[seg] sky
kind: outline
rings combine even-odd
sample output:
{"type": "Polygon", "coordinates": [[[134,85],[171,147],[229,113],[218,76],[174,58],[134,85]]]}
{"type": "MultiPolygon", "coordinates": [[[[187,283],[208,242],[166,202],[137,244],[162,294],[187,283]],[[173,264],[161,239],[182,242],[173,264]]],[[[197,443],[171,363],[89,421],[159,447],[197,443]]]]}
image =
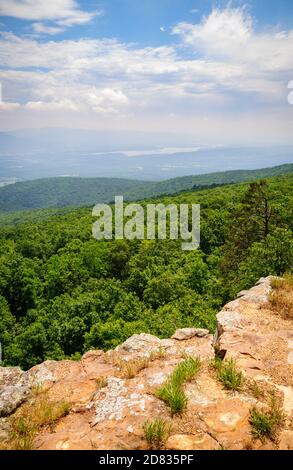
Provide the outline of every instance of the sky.
{"type": "Polygon", "coordinates": [[[202,144],[281,145],[293,144],[293,106],[288,98],[293,78],[293,0],[252,0],[248,1],[196,0],[44,0],[0,0],[0,84],[2,89],[0,107],[0,131],[26,128],[61,127],[132,132],[161,133],[178,136],[178,145],[202,144]]]}

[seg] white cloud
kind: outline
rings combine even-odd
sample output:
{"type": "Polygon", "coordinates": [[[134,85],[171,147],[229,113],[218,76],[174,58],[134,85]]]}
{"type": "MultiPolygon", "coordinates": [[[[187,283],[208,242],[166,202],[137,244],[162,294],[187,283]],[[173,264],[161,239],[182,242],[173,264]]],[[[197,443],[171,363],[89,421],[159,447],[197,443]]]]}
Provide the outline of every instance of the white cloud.
{"type": "MultiPolygon", "coordinates": [[[[174,129],[180,121],[183,128],[190,126],[194,119],[202,125],[211,126],[217,121],[210,116],[239,115],[249,109],[252,123],[256,113],[263,112],[262,117],[267,122],[268,114],[277,115],[280,121],[281,110],[288,106],[287,99],[288,92],[287,85],[292,76],[293,64],[293,31],[283,31],[275,30],[260,32],[256,30],[253,20],[243,9],[216,10],[196,24],[180,23],[172,31],[182,40],[179,45],[168,45],[157,47],[142,47],[132,44],[125,44],[112,39],[44,40],[7,33],[0,34],[0,79],[5,86],[8,102],[20,104],[20,112],[35,113],[44,111],[43,115],[62,116],[62,112],[71,112],[76,116],[81,115],[91,123],[98,113],[103,116],[103,123],[111,118],[127,116],[125,127],[132,120],[134,126],[161,126],[166,118],[166,126],[174,123],[174,129]],[[207,116],[208,121],[203,121],[202,116],[207,116]]],[[[56,33],[42,28],[62,28],[61,24],[52,24],[42,18],[34,21],[35,32],[50,34],[56,33]]]]}
{"type": "Polygon", "coordinates": [[[290,70],[293,66],[293,30],[287,31],[272,30],[272,31],[257,32],[254,28],[254,22],[252,17],[242,8],[231,9],[231,7],[223,10],[214,9],[208,17],[204,17],[199,24],[180,23],[173,28],[173,34],[179,35],[185,43],[201,53],[211,60],[221,60],[225,63],[245,64],[248,67],[254,67],[264,73],[268,71],[273,72],[290,70]]]}
{"type": "Polygon", "coordinates": [[[245,13],[244,9],[228,9],[222,10],[214,9],[208,17],[204,17],[200,24],[180,23],[172,29],[174,34],[180,34],[185,42],[196,47],[201,47],[209,53],[229,50],[236,42],[237,46],[245,44],[252,33],[253,27],[252,18],[245,13]]]}
{"type": "Polygon", "coordinates": [[[161,32],[165,32],[166,30],[164,26],[161,26],[160,29],[161,32]]]}
{"type": "Polygon", "coordinates": [[[34,21],[33,26],[34,31],[39,34],[48,34],[52,35],[61,32],[64,28],[76,25],[88,24],[94,17],[103,15],[103,10],[98,10],[91,12],[80,10],[77,0],[52,0],[48,1],[40,0],[0,0],[0,16],[7,16],[29,21],[34,21]],[[48,20],[52,24],[47,24],[48,20]]]}
{"type": "Polygon", "coordinates": [[[46,111],[78,111],[79,109],[77,105],[75,103],[68,99],[62,99],[58,101],[31,101],[27,102],[24,107],[29,110],[46,111]]]}
{"type": "Polygon", "coordinates": [[[49,26],[44,23],[38,22],[32,24],[33,29],[35,33],[40,34],[44,34],[53,35],[58,34],[64,31],[65,28],[60,26],[49,26]]]}
{"type": "Polygon", "coordinates": [[[13,17],[26,20],[68,20],[71,18],[73,25],[75,21],[85,23],[91,20],[96,14],[96,12],[92,13],[82,11],[78,7],[78,3],[74,0],[52,0],[48,1],[40,0],[0,0],[0,15],[13,17]]]}
{"type": "Polygon", "coordinates": [[[78,63],[90,59],[95,56],[95,42],[91,40],[65,41],[56,41],[40,42],[34,39],[28,38],[23,38],[10,33],[3,33],[0,43],[0,61],[2,65],[13,69],[31,67],[35,68],[62,69],[66,67],[76,67],[78,63]]]}
{"type": "MultiPolygon", "coordinates": [[[[10,71],[0,71],[0,80],[5,85],[4,89],[9,89],[15,100],[20,100],[18,106],[31,111],[46,111],[50,112],[67,111],[79,111],[109,114],[117,114],[123,111],[128,105],[129,101],[126,93],[122,91],[118,83],[111,86],[104,81],[99,85],[95,84],[91,77],[81,80],[79,73],[76,74],[70,70],[66,71],[57,70],[48,72],[8,70],[10,71]]],[[[0,108],[4,111],[8,109],[4,93],[3,99],[5,107],[0,108]]]]}

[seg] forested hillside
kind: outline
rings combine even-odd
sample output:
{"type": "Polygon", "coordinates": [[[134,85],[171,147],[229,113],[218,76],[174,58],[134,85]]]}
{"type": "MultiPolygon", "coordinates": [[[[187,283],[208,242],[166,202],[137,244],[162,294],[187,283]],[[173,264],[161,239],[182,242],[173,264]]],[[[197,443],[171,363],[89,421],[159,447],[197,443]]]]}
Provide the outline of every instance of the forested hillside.
{"type": "Polygon", "coordinates": [[[61,208],[70,206],[83,207],[87,205],[93,205],[100,202],[112,202],[115,196],[123,194],[125,200],[136,200],[168,194],[170,195],[185,190],[198,189],[231,183],[235,183],[276,176],[293,172],[293,164],[288,164],[275,167],[256,170],[240,170],[180,177],[157,182],[151,182],[114,178],[78,178],[66,177],[42,179],[17,183],[0,188],[0,212],[20,211],[30,209],[55,208],[61,208]]]}
{"type": "Polygon", "coordinates": [[[46,359],[77,358],[85,351],[92,348],[111,349],[136,332],[149,332],[164,338],[172,335],[176,328],[192,326],[203,327],[213,331],[215,324],[215,314],[226,301],[234,296],[236,292],[252,285],[259,277],[271,274],[281,274],[292,270],[293,250],[293,175],[289,174],[260,182],[236,184],[198,191],[185,192],[172,197],[162,197],[156,202],[171,203],[201,203],[201,250],[187,252],[181,251],[181,241],[97,241],[92,238],[92,223],[91,208],[80,209],[33,222],[0,228],[0,331],[4,365],[17,365],[27,368],[46,359]]]}

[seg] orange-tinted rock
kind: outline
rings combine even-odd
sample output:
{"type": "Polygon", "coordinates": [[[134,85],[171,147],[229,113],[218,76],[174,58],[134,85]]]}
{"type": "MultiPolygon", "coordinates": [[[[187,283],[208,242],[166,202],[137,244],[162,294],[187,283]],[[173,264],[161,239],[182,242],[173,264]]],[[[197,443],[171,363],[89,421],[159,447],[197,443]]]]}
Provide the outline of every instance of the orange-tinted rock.
{"type": "Polygon", "coordinates": [[[219,450],[220,446],[218,442],[209,435],[207,434],[190,435],[186,434],[177,434],[170,437],[166,443],[166,448],[169,450],[219,450]]]}
{"type": "Polygon", "coordinates": [[[293,430],[285,430],[283,431],[282,431],[279,437],[279,449],[282,450],[293,450],[293,430]]]}
{"type": "Polygon", "coordinates": [[[225,448],[232,449],[244,449],[244,443],[251,436],[251,429],[248,422],[250,406],[246,403],[238,398],[230,397],[232,398],[223,398],[217,401],[214,405],[210,405],[207,409],[202,412],[201,417],[210,431],[225,448]]]}
{"type": "MultiPolygon", "coordinates": [[[[113,351],[89,351],[78,361],[46,361],[25,372],[15,368],[0,368],[0,404],[7,404],[6,414],[13,412],[24,401],[33,396],[33,389],[39,385],[46,390],[47,400],[54,402],[69,401],[71,408],[69,414],[58,421],[53,428],[47,427],[40,430],[35,442],[36,449],[80,450],[95,449],[107,450],[136,449],[149,449],[144,433],[144,422],[160,418],[166,422],[166,426],[171,425],[171,435],[165,444],[167,449],[181,450],[228,449],[275,449],[293,449],[292,421],[293,417],[293,367],[291,359],[293,348],[293,320],[284,320],[263,305],[271,291],[270,278],[261,279],[255,287],[239,294],[237,299],[227,304],[217,316],[218,323],[215,344],[225,358],[235,358],[237,368],[256,386],[276,390],[285,416],[285,420],[280,431],[278,444],[270,440],[261,441],[253,439],[249,421],[251,406],[265,406],[265,399],[254,396],[248,387],[234,393],[226,390],[209,362],[215,355],[213,337],[206,329],[184,328],[176,331],[171,339],[160,339],[148,334],[133,335],[113,351]],[[187,399],[187,407],[180,416],[172,416],[167,405],[156,397],[156,389],[168,380],[173,371],[185,356],[200,357],[202,364],[199,374],[183,386],[187,399]],[[141,358],[146,358],[145,367],[137,370],[133,378],[129,378],[121,366],[125,361],[134,362],[141,358]]],[[[9,429],[9,417],[1,420],[0,433],[4,439],[9,429]]]]}

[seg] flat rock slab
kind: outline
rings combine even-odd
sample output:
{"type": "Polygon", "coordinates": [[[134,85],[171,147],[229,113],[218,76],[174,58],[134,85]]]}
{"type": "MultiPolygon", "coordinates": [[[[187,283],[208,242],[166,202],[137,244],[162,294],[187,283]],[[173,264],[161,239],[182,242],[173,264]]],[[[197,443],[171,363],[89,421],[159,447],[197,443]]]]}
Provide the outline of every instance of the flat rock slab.
{"type": "Polygon", "coordinates": [[[205,329],[195,328],[181,328],[183,329],[178,329],[172,337],[172,339],[178,340],[180,341],[190,339],[194,337],[205,337],[209,335],[209,331],[205,329]]]}

